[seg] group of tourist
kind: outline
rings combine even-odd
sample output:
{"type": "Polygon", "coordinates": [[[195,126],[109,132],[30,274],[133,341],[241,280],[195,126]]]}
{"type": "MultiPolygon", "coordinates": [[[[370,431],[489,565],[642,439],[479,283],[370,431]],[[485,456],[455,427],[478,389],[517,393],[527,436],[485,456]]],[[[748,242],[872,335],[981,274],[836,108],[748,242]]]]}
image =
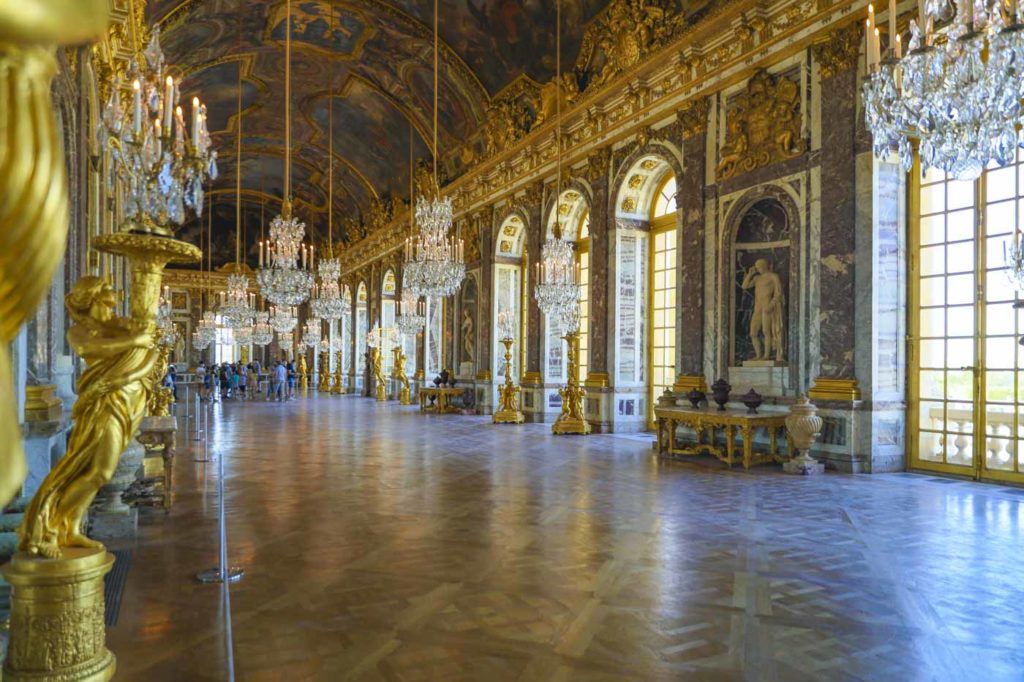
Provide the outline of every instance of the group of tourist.
{"type": "MultiPolygon", "coordinates": [[[[263,394],[265,382],[265,399],[283,401],[295,399],[297,374],[295,363],[285,358],[274,362],[265,373],[258,359],[250,363],[215,363],[209,366],[200,361],[195,373],[199,388],[200,399],[204,401],[239,400],[255,399],[263,394]]],[[[170,365],[164,384],[176,391],[176,376],[174,366],[170,365]]]]}

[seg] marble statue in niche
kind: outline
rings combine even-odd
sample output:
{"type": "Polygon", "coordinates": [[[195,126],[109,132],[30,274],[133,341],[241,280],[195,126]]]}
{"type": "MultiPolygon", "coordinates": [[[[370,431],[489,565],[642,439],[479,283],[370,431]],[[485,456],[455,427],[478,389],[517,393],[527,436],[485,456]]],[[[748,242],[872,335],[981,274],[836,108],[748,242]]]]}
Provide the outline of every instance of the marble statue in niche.
{"type": "Polygon", "coordinates": [[[477,280],[471,275],[466,280],[462,290],[461,311],[461,319],[459,325],[459,350],[456,357],[460,375],[466,375],[474,373],[476,369],[477,331],[476,325],[477,319],[477,280]]]}
{"type": "Polygon", "coordinates": [[[463,317],[460,330],[462,339],[462,362],[471,362],[475,355],[474,322],[473,317],[469,309],[464,307],[463,310],[463,317]]]}
{"type": "Polygon", "coordinates": [[[787,321],[786,293],[789,286],[790,260],[790,234],[787,214],[779,201],[773,198],[765,198],[756,202],[747,209],[740,220],[732,250],[734,279],[733,334],[733,352],[732,365],[784,365],[786,361],[787,321]]]}
{"type": "Polygon", "coordinates": [[[782,362],[785,356],[784,319],[785,294],[779,276],[772,271],[769,261],[760,257],[747,271],[741,286],[745,290],[754,289],[754,301],[749,330],[750,340],[754,349],[754,360],[773,360],[782,362]]]}

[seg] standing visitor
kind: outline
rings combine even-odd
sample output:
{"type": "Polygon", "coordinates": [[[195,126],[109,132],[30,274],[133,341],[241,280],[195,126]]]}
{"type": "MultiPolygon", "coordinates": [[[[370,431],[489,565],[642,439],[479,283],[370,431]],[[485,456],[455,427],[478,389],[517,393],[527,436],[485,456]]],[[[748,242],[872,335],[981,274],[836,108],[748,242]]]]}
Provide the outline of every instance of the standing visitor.
{"type": "Polygon", "coordinates": [[[229,377],[229,398],[238,399],[240,384],[240,375],[238,369],[232,364],[229,369],[230,374],[229,377]]]}
{"type": "Polygon", "coordinates": [[[275,368],[275,378],[274,382],[275,386],[275,392],[277,399],[282,402],[285,400],[286,383],[288,374],[285,364],[282,362],[278,362],[275,368]]]}
{"type": "Polygon", "coordinates": [[[209,378],[204,363],[200,362],[196,370],[197,383],[199,384],[200,399],[204,400],[208,399],[209,383],[209,378]]]}
{"type": "Polygon", "coordinates": [[[286,366],[287,376],[287,399],[290,400],[294,399],[295,395],[295,390],[297,375],[296,376],[295,363],[289,360],[286,366]]]}
{"type": "Polygon", "coordinates": [[[239,396],[242,400],[246,400],[246,390],[248,381],[249,367],[243,363],[240,367],[239,392],[239,396]]]}

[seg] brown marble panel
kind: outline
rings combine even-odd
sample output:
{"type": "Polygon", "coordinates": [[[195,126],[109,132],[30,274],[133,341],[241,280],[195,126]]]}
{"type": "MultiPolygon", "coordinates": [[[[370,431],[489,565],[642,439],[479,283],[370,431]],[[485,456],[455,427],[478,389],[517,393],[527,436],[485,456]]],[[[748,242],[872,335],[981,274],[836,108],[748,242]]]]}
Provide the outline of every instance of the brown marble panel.
{"type": "Polygon", "coordinates": [[[607,293],[609,289],[609,238],[611,231],[609,216],[609,182],[607,170],[602,174],[592,176],[591,183],[593,194],[590,217],[590,272],[589,323],[588,332],[590,336],[589,347],[589,372],[608,372],[608,341],[611,331],[611,322],[609,316],[609,297],[607,293]]]}
{"type": "Polygon", "coordinates": [[[543,341],[541,318],[541,312],[532,291],[534,283],[532,279],[536,263],[540,262],[541,250],[544,238],[544,229],[542,212],[543,204],[543,192],[539,182],[527,194],[527,202],[524,207],[527,213],[527,234],[528,268],[524,282],[529,289],[527,319],[527,353],[526,372],[541,372],[541,353],[543,341]]]}
{"type": "Polygon", "coordinates": [[[821,376],[828,377],[854,376],[854,298],[855,196],[856,72],[850,68],[822,81],[821,211],[820,266],[820,318],[821,376]]]}
{"type": "Polygon", "coordinates": [[[684,173],[677,180],[677,203],[681,216],[681,225],[677,263],[677,301],[680,311],[680,325],[677,331],[677,370],[679,374],[694,376],[703,374],[704,268],[705,228],[704,203],[704,181],[706,169],[706,133],[700,133],[683,141],[684,173]]]}
{"type": "Polygon", "coordinates": [[[479,361],[478,370],[490,370],[492,359],[491,336],[492,304],[493,299],[492,290],[494,262],[493,258],[494,250],[493,242],[494,234],[493,225],[486,221],[483,216],[477,215],[472,218],[477,222],[477,228],[481,236],[481,278],[479,290],[479,312],[480,318],[477,323],[479,344],[477,353],[479,361]]]}

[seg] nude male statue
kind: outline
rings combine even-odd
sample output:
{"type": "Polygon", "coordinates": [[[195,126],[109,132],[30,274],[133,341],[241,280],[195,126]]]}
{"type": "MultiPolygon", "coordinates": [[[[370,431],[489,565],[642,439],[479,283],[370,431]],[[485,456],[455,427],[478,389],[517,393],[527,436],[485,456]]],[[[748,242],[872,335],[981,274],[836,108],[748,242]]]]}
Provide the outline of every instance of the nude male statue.
{"type": "Polygon", "coordinates": [[[783,311],[785,299],[782,281],[778,275],[772,271],[769,262],[761,257],[747,271],[741,286],[745,290],[754,288],[754,308],[750,323],[750,335],[755,355],[754,360],[771,360],[773,353],[775,361],[784,361],[785,352],[784,343],[783,311]],[[764,338],[763,347],[760,336],[762,333],[764,338]]]}

